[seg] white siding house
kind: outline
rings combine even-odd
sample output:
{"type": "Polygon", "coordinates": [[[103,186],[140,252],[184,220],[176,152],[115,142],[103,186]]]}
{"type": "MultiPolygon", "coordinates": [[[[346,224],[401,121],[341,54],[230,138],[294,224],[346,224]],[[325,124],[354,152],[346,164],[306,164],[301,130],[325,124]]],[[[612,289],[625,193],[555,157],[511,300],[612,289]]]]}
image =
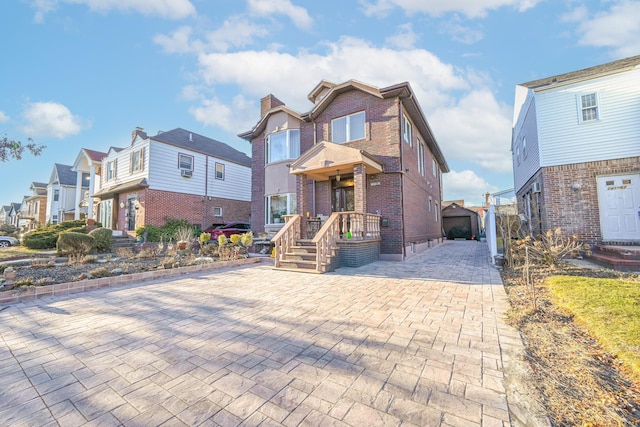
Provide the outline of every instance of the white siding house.
{"type": "Polygon", "coordinates": [[[640,55],[585,69],[517,85],[511,146],[514,174],[514,184],[520,211],[524,216],[528,229],[533,234],[560,227],[592,244],[611,243],[640,243],[640,55]]]}
{"type": "Polygon", "coordinates": [[[250,187],[251,179],[250,158],[226,144],[180,128],[150,136],[139,127],[133,132],[131,144],[124,148],[111,148],[102,162],[100,188],[93,194],[100,199],[100,220],[105,227],[130,232],[143,225],[163,225],[167,218],[184,219],[205,229],[212,223],[236,220],[248,222],[250,211],[250,187]]]}
{"type": "MultiPolygon", "coordinates": [[[[73,219],[75,212],[78,208],[76,201],[76,194],[77,172],[73,171],[72,166],[55,163],[47,187],[46,223],[53,224],[73,219]]],[[[89,175],[85,174],[81,181],[84,185],[80,191],[84,192],[88,191],[89,179],[89,175]]]]}

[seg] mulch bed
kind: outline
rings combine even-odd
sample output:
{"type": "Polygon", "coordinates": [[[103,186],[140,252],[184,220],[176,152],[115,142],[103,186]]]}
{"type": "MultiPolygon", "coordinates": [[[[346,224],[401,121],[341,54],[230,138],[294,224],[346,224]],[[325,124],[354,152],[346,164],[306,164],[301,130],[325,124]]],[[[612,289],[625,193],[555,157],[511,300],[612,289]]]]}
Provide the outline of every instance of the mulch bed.
{"type": "MultiPolygon", "coordinates": [[[[593,337],[573,321],[572,316],[553,304],[544,285],[538,279],[535,289],[536,307],[534,308],[532,292],[526,284],[521,271],[506,269],[501,273],[512,309],[508,321],[519,329],[525,344],[525,356],[532,372],[533,388],[537,393],[536,399],[543,404],[553,425],[562,426],[640,426],[640,383],[631,379],[624,371],[615,356],[606,352],[593,337]]],[[[613,278],[630,276],[605,269],[596,270],[568,265],[563,265],[559,270],[537,271],[538,277],[556,274],[613,278]]]]}

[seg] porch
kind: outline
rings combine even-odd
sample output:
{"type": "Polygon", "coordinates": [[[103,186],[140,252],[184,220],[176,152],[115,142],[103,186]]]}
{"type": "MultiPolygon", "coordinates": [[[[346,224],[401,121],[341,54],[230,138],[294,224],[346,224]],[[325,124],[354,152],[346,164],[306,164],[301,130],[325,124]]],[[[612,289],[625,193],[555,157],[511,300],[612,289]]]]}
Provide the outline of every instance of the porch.
{"type": "Polygon", "coordinates": [[[315,231],[318,221],[314,218],[307,218],[297,214],[285,216],[285,224],[271,240],[274,244],[275,254],[275,268],[294,269],[307,272],[320,273],[331,271],[341,266],[358,267],[377,260],[380,252],[380,215],[357,212],[335,212],[323,223],[319,223],[319,228],[315,231]]]}

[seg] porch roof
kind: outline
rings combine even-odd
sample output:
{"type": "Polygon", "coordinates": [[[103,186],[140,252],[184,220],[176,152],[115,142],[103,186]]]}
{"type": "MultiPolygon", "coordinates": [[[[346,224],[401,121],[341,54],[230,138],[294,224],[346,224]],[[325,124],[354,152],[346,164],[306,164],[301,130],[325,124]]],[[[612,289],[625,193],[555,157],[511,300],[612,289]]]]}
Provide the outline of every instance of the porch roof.
{"type": "Polygon", "coordinates": [[[98,192],[94,193],[92,197],[98,197],[102,199],[114,198],[116,194],[127,191],[149,187],[145,178],[141,180],[113,186],[108,188],[102,189],[98,192]]]}
{"type": "Polygon", "coordinates": [[[319,181],[326,181],[332,176],[337,175],[339,170],[344,174],[348,173],[356,164],[365,164],[367,174],[375,174],[383,172],[383,165],[371,155],[362,150],[357,149],[326,141],[322,141],[314,146],[303,154],[295,161],[290,166],[290,173],[295,174],[303,174],[312,179],[319,181]]]}

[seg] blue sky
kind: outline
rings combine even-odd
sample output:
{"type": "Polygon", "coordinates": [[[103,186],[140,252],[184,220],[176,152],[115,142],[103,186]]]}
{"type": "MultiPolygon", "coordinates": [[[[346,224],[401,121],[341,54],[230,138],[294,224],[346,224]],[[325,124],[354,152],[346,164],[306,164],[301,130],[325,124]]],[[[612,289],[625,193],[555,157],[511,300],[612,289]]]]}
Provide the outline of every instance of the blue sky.
{"type": "Polygon", "coordinates": [[[337,83],[352,79],[383,87],[409,80],[452,171],[444,177],[444,199],[465,199],[468,204],[482,204],[482,194],[512,188],[510,144],[515,84],[640,54],[640,2],[633,0],[357,0],[8,0],[0,6],[0,49],[3,53],[0,84],[0,134],[25,141],[28,137],[47,147],[43,155],[0,163],[0,205],[23,199],[32,181],[48,182],[54,163],[72,164],[82,147],[106,152],[109,146],[126,146],[136,125],[151,134],[181,127],[222,141],[250,155],[250,145],[236,135],[251,128],[259,119],[259,98],[271,93],[299,112],[307,112],[312,107],[306,96],[322,78],[337,83]]]}

